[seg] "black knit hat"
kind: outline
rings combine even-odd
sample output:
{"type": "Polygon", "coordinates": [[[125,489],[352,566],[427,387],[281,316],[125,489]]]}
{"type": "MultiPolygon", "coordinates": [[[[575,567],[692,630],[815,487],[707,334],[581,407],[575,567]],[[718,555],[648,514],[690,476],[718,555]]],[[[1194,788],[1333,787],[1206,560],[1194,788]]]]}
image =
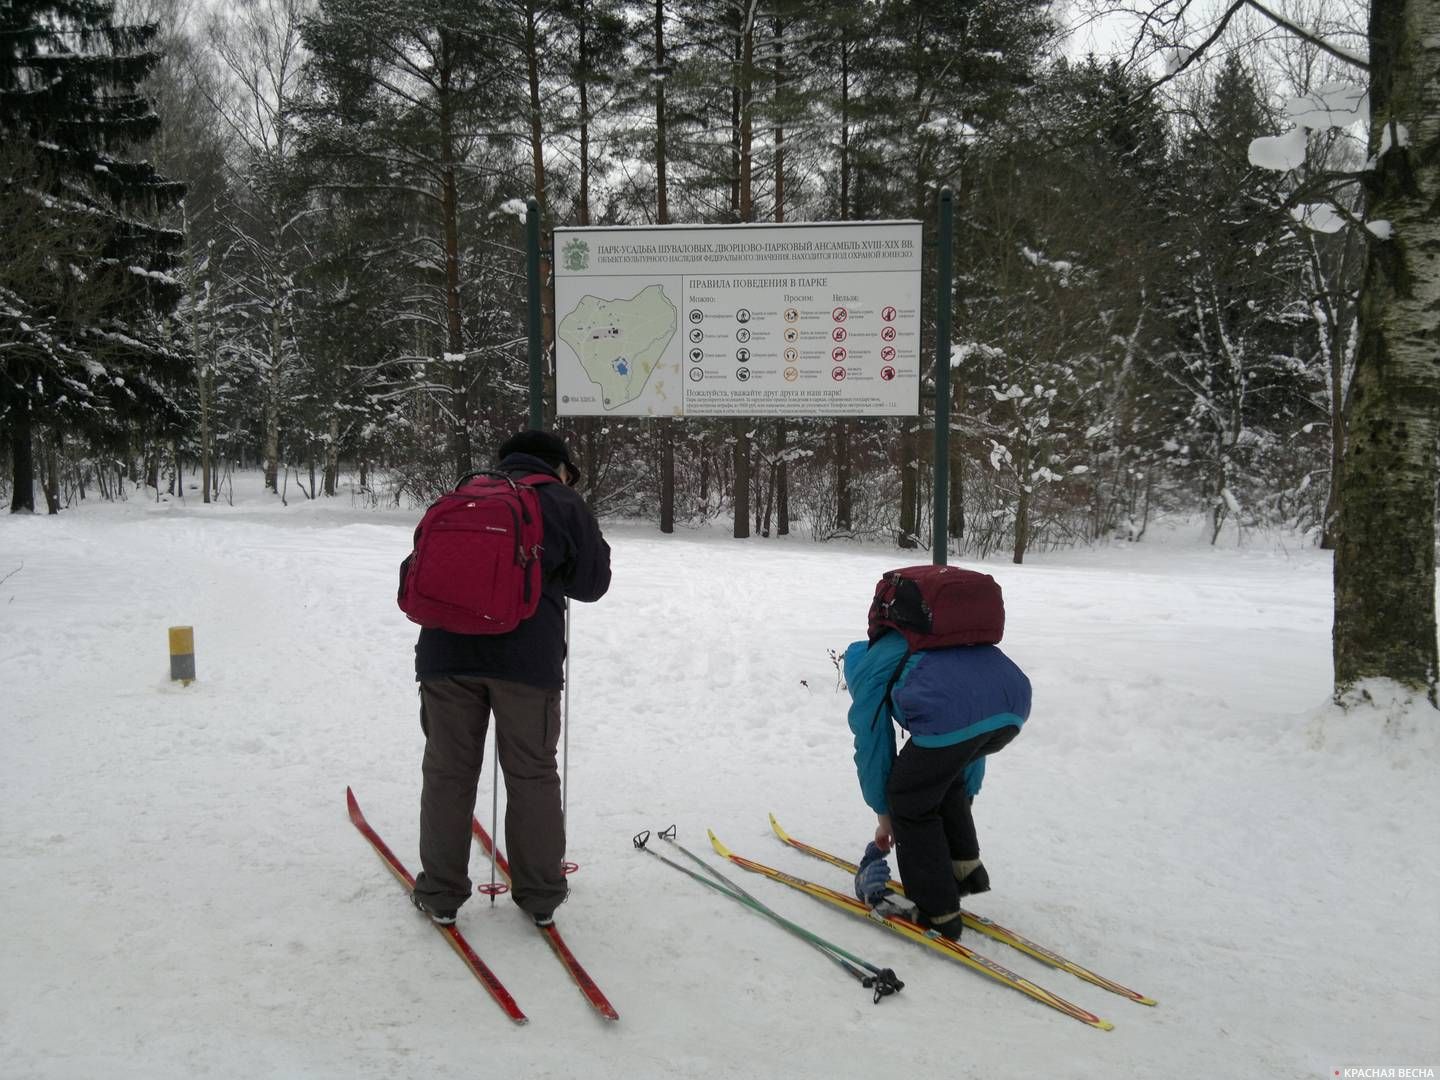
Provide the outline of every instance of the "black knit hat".
{"type": "Polygon", "coordinates": [[[531,428],[511,436],[499,449],[498,456],[501,461],[513,454],[526,454],[539,459],[557,469],[564,464],[571,472],[571,484],[577,483],[581,472],[570,456],[563,440],[549,432],[531,428]]]}

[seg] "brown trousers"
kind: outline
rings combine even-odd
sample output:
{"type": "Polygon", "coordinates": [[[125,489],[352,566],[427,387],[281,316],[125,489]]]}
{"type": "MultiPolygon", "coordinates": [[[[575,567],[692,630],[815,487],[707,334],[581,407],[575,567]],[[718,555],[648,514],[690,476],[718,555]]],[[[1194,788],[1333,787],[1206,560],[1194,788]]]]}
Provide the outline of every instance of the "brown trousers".
{"type": "Polygon", "coordinates": [[[551,913],[568,895],[563,868],[565,836],[556,753],[560,732],[559,692],[488,677],[456,676],[428,678],[421,682],[421,727],[427,737],[422,766],[420,853],[423,870],[416,880],[416,893],[436,910],[455,910],[473,894],[468,869],[472,847],[471,828],[490,717],[494,714],[499,760],[506,784],[505,852],[510,865],[513,901],[531,915],[551,913]]]}

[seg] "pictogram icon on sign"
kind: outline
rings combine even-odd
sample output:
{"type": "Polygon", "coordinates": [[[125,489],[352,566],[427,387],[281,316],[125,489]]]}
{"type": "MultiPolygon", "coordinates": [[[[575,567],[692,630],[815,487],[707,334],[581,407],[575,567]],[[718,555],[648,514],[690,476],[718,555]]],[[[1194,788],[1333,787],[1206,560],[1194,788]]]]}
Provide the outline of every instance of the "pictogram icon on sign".
{"type": "Polygon", "coordinates": [[[835,307],[832,312],[832,320],[838,323],[843,322],[848,318],[848,312],[846,308],[842,307],[835,307]]]}
{"type": "Polygon", "coordinates": [[[737,381],[744,382],[749,380],[751,374],[749,368],[742,367],[737,369],[736,374],[737,381]]]}
{"type": "Polygon", "coordinates": [[[883,346],[880,354],[882,361],[889,362],[894,360],[896,356],[896,349],[892,346],[883,346]]]}
{"type": "Polygon", "coordinates": [[[743,347],[736,350],[736,357],[737,361],[746,362],[750,359],[751,354],[749,349],[743,347]]]}
{"type": "Polygon", "coordinates": [[[797,328],[791,327],[784,330],[784,341],[793,343],[798,339],[799,333],[797,328]]]}
{"type": "Polygon", "coordinates": [[[698,309],[692,309],[689,313],[689,319],[692,324],[697,324],[703,321],[704,316],[702,311],[698,309]]]}
{"type": "Polygon", "coordinates": [[[799,356],[798,350],[794,348],[788,348],[784,350],[784,357],[786,361],[791,362],[797,361],[799,356]]]}
{"type": "Polygon", "coordinates": [[[836,346],[832,351],[832,360],[838,363],[843,363],[848,355],[847,350],[842,346],[836,346]]]}
{"type": "Polygon", "coordinates": [[[897,332],[894,326],[884,326],[881,331],[881,338],[886,341],[892,341],[896,339],[897,332]]]}
{"type": "Polygon", "coordinates": [[[881,380],[888,381],[895,379],[896,372],[894,368],[889,366],[884,366],[881,371],[881,380]]]}
{"type": "Polygon", "coordinates": [[[690,370],[689,375],[690,380],[698,382],[702,380],[704,376],[703,369],[697,367],[690,370]]]}
{"type": "Polygon", "coordinates": [[[737,311],[736,316],[737,321],[744,323],[750,322],[751,313],[748,309],[742,308],[737,311]]]}
{"type": "Polygon", "coordinates": [[[698,343],[702,341],[704,336],[703,330],[697,327],[691,330],[689,336],[690,340],[694,343],[698,343]]]}
{"type": "Polygon", "coordinates": [[[750,339],[751,333],[746,327],[742,327],[737,330],[736,337],[739,342],[748,342],[750,339]]]}
{"type": "Polygon", "coordinates": [[[832,369],[832,379],[835,381],[843,381],[846,377],[846,369],[843,367],[836,367],[832,369]]]}
{"type": "Polygon", "coordinates": [[[704,358],[705,354],[703,348],[692,348],[689,353],[690,359],[694,362],[701,362],[704,358]]]}
{"type": "Polygon", "coordinates": [[[837,342],[844,342],[848,335],[844,326],[836,326],[832,332],[832,339],[837,342]]]}
{"type": "Polygon", "coordinates": [[[798,378],[799,372],[795,367],[787,367],[784,371],[784,377],[786,381],[793,382],[798,378]]]}
{"type": "Polygon", "coordinates": [[[783,315],[784,321],[792,323],[798,321],[799,313],[797,309],[791,308],[787,308],[783,315]]]}
{"type": "Polygon", "coordinates": [[[887,322],[891,322],[895,319],[897,314],[896,309],[892,306],[887,306],[882,309],[881,314],[882,319],[887,322]]]}

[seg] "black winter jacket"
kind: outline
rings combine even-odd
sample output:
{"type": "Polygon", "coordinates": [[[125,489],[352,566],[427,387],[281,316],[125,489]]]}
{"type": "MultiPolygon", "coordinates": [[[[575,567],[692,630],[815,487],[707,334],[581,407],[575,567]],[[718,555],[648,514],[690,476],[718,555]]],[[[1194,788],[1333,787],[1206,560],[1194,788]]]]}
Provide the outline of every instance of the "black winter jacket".
{"type": "MultiPolygon", "coordinates": [[[[543,525],[542,567],[544,583],[538,611],[509,633],[497,635],[468,635],[427,628],[421,630],[416,649],[416,679],[454,675],[490,676],[548,689],[562,688],[565,651],[564,604],[566,597],[583,602],[594,602],[604,596],[611,582],[610,551],[592,511],[576,491],[562,483],[537,486],[543,525]]],[[[536,457],[513,453],[502,461],[499,468],[518,478],[539,473],[558,475],[555,469],[536,457]]]]}

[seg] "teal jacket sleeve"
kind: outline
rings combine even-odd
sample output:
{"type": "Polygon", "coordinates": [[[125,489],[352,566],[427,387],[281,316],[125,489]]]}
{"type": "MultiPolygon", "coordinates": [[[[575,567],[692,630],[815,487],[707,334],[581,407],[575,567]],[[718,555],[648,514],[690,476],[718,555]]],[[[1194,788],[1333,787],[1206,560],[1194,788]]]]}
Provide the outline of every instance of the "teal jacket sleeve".
{"type": "Polygon", "coordinates": [[[863,798],[876,814],[889,814],[885,791],[896,750],[892,712],[884,708],[886,688],[906,649],[905,639],[897,633],[888,633],[871,645],[863,640],[850,644],[844,655],[844,674],[852,700],[847,719],[854,738],[854,758],[863,798]]]}

